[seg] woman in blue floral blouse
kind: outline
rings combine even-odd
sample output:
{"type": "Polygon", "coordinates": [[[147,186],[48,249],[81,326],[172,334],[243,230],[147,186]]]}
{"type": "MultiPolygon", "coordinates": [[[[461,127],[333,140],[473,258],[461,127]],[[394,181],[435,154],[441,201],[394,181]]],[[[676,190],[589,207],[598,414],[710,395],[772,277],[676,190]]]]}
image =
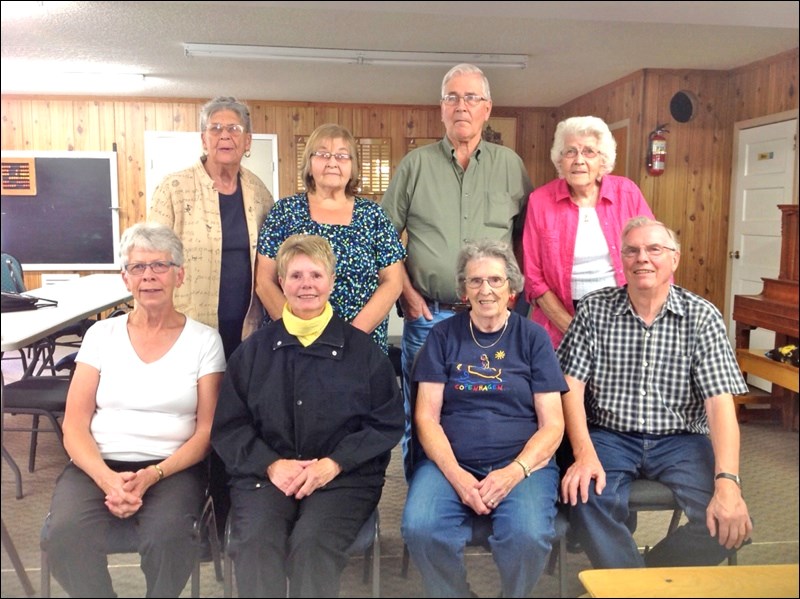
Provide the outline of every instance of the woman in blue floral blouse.
{"type": "Polygon", "coordinates": [[[260,229],[258,246],[256,290],[271,319],[276,320],[281,317],[285,299],[278,282],[275,257],[282,242],[291,235],[301,233],[318,235],[328,240],[337,256],[335,287],[330,299],[334,312],[341,318],[371,335],[384,352],[388,352],[388,316],[402,290],[405,250],[394,227],[378,203],[355,195],[359,182],[359,163],[356,140],[347,129],[336,124],[326,124],[317,128],[307,141],[302,168],[302,175],[307,191],[277,201],[260,229]]]}

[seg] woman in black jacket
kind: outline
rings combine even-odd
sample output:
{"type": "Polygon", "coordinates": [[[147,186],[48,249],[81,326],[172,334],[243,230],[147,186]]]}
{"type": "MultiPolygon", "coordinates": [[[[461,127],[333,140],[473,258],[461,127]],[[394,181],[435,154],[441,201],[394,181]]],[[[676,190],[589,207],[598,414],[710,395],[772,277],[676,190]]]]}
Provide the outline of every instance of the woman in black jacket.
{"type": "Polygon", "coordinates": [[[341,573],[347,562],[346,551],[379,502],[391,451],[401,438],[404,421],[403,404],[391,362],[369,336],[334,315],[328,300],[334,284],[335,258],[327,240],[314,235],[293,235],[285,240],[276,257],[280,285],[287,299],[282,318],[264,327],[243,342],[229,360],[212,429],[212,444],[224,462],[231,479],[232,542],[229,549],[235,564],[239,597],[286,596],[287,579],[290,597],[337,597],[341,573]]]}

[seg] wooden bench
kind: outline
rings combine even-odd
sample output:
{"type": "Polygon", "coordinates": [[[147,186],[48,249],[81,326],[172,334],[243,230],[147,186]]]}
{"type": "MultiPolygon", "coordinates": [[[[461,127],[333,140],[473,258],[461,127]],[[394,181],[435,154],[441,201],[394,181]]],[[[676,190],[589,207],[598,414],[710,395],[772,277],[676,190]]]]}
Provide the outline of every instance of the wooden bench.
{"type": "Polygon", "coordinates": [[[743,404],[766,402],[780,408],[783,426],[789,430],[797,427],[799,376],[799,368],[790,364],[776,361],[764,356],[768,350],[738,348],[736,352],[737,361],[742,372],[763,378],[778,386],[781,389],[774,389],[770,396],[751,394],[734,397],[737,407],[743,404]]]}

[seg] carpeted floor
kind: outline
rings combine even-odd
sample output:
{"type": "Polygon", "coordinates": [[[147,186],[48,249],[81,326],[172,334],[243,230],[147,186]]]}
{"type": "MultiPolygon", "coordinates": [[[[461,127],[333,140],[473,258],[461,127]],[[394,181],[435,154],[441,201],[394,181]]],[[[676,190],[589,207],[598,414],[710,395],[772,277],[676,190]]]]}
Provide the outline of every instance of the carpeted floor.
{"type": "MultiPolygon", "coordinates": [[[[764,423],[742,424],[742,474],[746,499],[755,522],[753,543],[739,551],[739,564],[798,563],[798,433],[784,430],[778,424],[764,423]]],[[[39,593],[39,532],[48,509],[54,482],[68,459],[53,434],[42,434],[34,473],[26,472],[29,436],[24,432],[4,432],[4,445],[21,466],[24,498],[16,500],[13,472],[5,462],[2,466],[2,517],[35,589],[39,593]]],[[[412,564],[407,579],[400,576],[403,546],[398,527],[407,489],[400,464],[399,449],[395,449],[380,506],[381,526],[381,593],[383,597],[423,597],[419,573],[412,564]]],[[[499,597],[498,577],[490,555],[481,550],[470,550],[467,561],[471,586],[477,595],[483,597],[499,597]]],[[[138,566],[138,554],[111,556],[112,574],[119,597],[144,596],[144,581],[138,566]]],[[[665,533],[669,522],[669,512],[640,514],[636,540],[642,546],[655,544],[665,533]]],[[[371,586],[362,582],[363,559],[352,558],[343,578],[341,597],[367,597],[371,595],[371,586]]],[[[567,560],[568,596],[577,597],[585,592],[577,577],[579,572],[591,566],[583,554],[569,554],[567,560]]],[[[2,557],[2,597],[25,597],[4,545],[2,557]]],[[[200,591],[202,597],[223,597],[223,586],[215,580],[212,563],[202,565],[200,591]]],[[[558,597],[558,582],[555,576],[544,574],[534,592],[533,597],[558,597]]],[[[52,590],[54,598],[66,596],[54,580],[52,590]]],[[[29,417],[14,416],[5,422],[29,417]]],[[[189,585],[182,596],[189,597],[189,585]]],[[[3,370],[9,372],[4,361],[3,370]]]]}

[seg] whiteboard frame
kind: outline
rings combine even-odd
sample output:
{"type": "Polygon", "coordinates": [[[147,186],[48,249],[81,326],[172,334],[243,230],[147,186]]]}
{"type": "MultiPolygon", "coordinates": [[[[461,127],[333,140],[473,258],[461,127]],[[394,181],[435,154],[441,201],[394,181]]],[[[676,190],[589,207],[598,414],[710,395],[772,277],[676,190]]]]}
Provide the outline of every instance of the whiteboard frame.
{"type": "Polygon", "coordinates": [[[120,231],[119,220],[119,207],[118,156],[117,152],[81,151],[29,151],[3,150],[0,154],[0,158],[42,158],[107,159],[109,167],[110,195],[112,216],[112,248],[114,261],[110,263],[59,263],[55,264],[41,263],[21,263],[23,270],[44,272],[51,271],[98,271],[121,270],[121,266],[119,258],[120,231]]]}
{"type": "MultiPolygon", "coordinates": [[[[152,201],[152,194],[163,178],[171,173],[191,167],[202,154],[201,132],[156,131],[147,129],[144,133],[146,208],[148,215],[152,201]],[[166,155],[175,163],[167,167],[155,169],[155,164],[162,152],[161,143],[168,144],[175,143],[182,147],[184,144],[191,145],[196,139],[196,152],[193,156],[189,149],[166,155]],[[173,159],[177,155],[181,159],[173,159]]],[[[260,178],[271,192],[274,200],[279,198],[279,181],[277,164],[278,158],[278,142],[276,134],[260,134],[252,133],[251,156],[243,158],[241,164],[260,178]],[[271,154],[269,164],[256,162],[263,159],[261,147],[266,142],[271,154]]]]}

